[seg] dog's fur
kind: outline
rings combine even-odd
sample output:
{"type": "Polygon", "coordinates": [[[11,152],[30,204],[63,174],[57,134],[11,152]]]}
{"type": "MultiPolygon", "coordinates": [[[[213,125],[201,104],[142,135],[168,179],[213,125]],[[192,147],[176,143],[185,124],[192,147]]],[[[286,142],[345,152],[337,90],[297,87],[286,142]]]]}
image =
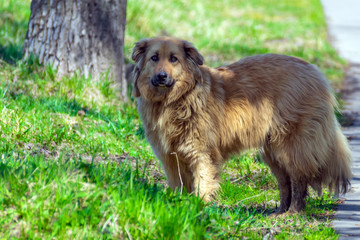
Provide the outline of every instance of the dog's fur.
{"type": "Polygon", "coordinates": [[[268,54],[248,57],[230,65],[214,69],[203,65],[203,58],[190,42],[167,37],[140,40],[133,49],[132,59],[137,63],[133,73],[134,81],[133,95],[137,97],[138,109],[145,127],[146,136],[156,155],[161,161],[166,173],[169,185],[173,189],[181,186],[181,180],[188,191],[194,192],[209,202],[219,186],[221,168],[224,162],[229,156],[250,148],[261,148],[264,162],[269,165],[278,182],[281,200],[279,212],[297,212],[304,208],[308,185],[320,192],[323,186],[328,186],[337,193],[347,191],[351,174],[350,168],[351,158],[347,142],[334,115],[336,101],[327,81],[316,67],[298,58],[274,54],[268,54]],[[160,72],[165,73],[168,85],[162,84],[155,86],[153,82],[160,72]]]}

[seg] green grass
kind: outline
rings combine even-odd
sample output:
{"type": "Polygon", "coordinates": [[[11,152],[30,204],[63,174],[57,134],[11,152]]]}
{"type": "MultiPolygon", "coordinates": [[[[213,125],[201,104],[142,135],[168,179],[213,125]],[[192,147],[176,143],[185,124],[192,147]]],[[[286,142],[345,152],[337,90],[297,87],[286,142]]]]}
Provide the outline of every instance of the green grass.
{"type": "MultiPolygon", "coordinates": [[[[56,79],[56,72],[49,66],[42,66],[33,58],[20,62],[30,11],[30,1],[5,0],[0,2],[0,239],[81,239],[227,239],[232,238],[261,239],[265,236],[281,239],[336,239],[337,235],[331,227],[331,219],[337,202],[326,193],[323,197],[317,197],[311,192],[305,211],[298,215],[275,218],[268,217],[279,205],[279,195],[274,177],[267,166],[258,161],[258,157],[253,151],[231,159],[224,168],[222,187],[214,203],[206,204],[191,194],[170,191],[167,187],[164,174],[160,164],[156,159],[144,137],[144,130],[133,103],[121,104],[105,73],[102,80],[95,83],[79,75],[60,79],[56,79]]],[[[134,42],[142,38],[166,34],[186,39],[194,43],[204,55],[207,64],[214,66],[233,61],[244,56],[268,52],[284,53],[301,57],[320,66],[334,86],[338,86],[344,64],[326,40],[326,28],[320,2],[316,0],[288,1],[190,1],[135,1],[128,1],[128,19],[125,48],[126,55],[129,60],[134,42]]]]}

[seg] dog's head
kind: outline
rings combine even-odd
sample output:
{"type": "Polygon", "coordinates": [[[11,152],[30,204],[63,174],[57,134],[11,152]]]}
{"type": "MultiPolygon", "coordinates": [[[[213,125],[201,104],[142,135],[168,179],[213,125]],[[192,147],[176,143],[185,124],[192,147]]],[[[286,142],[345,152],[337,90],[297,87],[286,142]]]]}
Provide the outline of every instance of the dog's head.
{"type": "Polygon", "coordinates": [[[144,39],[136,43],[132,55],[132,59],[137,63],[133,73],[134,82],[133,95],[137,97],[141,96],[150,101],[154,102],[167,100],[167,102],[176,100],[195,86],[197,82],[201,81],[201,73],[198,66],[203,64],[203,58],[193,45],[186,41],[168,37],[156,37],[158,38],[144,39]]]}

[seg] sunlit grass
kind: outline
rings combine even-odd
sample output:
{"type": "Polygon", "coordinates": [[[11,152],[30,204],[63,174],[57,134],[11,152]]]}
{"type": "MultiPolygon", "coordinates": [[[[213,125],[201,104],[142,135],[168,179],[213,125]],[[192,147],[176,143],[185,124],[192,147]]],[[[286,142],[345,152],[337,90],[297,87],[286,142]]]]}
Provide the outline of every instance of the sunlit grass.
{"type": "Polygon", "coordinates": [[[128,2],[127,21],[125,44],[125,52],[128,60],[135,42],[141,39],[165,34],[185,39],[192,42],[200,51],[204,55],[206,64],[216,66],[235,61],[246,56],[271,52],[297,56],[319,66],[335,86],[340,83],[342,78],[342,68],[344,63],[340,59],[327,40],[327,30],[321,4],[319,0],[281,1],[272,0],[268,1],[261,0],[247,1],[228,0],[224,1],[185,1],[181,0],[171,1],[145,1],[135,0],[128,2]]]}

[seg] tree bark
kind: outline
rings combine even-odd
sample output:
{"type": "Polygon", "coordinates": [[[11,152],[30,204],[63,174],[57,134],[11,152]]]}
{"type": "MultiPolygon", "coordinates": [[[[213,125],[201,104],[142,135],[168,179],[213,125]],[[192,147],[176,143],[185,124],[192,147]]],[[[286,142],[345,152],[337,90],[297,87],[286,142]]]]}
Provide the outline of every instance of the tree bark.
{"type": "Polygon", "coordinates": [[[124,43],[124,35],[126,19],[126,0],[33,0],[31,4],[31,13],[24,48],[24,58],[29,57],[31,53],[39,58],[40,63],[51,63],[58,71],[58,76],[71,75],[78,70],[87,77],[91,76],[95,81],[99,80],[104,72],[110,71],[110,75],[116,84],[121,90],[121,95],[123,100],[127,101],[127,85],[125,77],[124,55],[123,51],[124,43]]]}

